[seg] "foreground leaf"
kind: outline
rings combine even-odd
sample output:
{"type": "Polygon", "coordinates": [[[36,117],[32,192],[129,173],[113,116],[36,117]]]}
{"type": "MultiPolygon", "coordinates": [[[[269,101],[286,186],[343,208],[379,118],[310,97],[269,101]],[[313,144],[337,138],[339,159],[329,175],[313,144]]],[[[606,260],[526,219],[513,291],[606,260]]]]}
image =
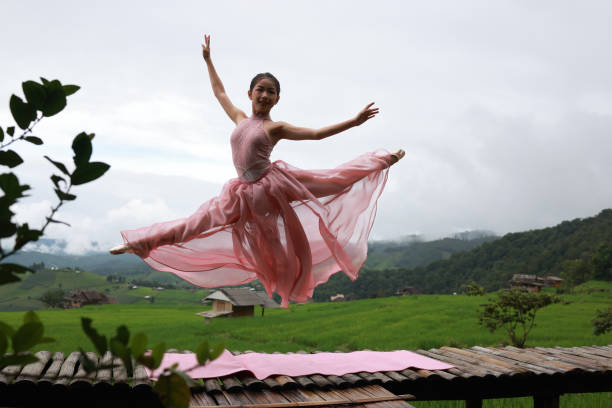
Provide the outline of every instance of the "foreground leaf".
{"type": "Polygon", "coordinates": [[[53,189],[60,200],[71,201],[76,199],[77,198],[76,195],[75,195],[61,191],[59,188],[53,189]]]}
{"type": "Polygon", "coordinates": [[[177,373],[172,373],[160,377],[154,387],[154,390],[158,395],[163,406],[170,408],[186,408],[189,406],[190,394],[190,390],[183,378],[181,378],[177,373]]]}
{"type": "Polygon", "coordinates": [[[44,157],[56,167],[63,173],[66,175],[70,176],[70,174],[64,164],[58,161],[55,161],[45,155],[44,157]]]}
{"type": "Polygon", "coordinates": [[[12,337],[15,332],[15,330],[13,327],[2,321],[0,321],[0,332],[4,333],[7,337],[12,337]]]}
{"type": "Polygon", "coordinates": [[[97,179],[103,175],[110,167],[108,164],[101,162],[89,162],[78,166],[75,170],[71,176],[71,181],[73,185],[78,185],[87,183],[97,179]]]}
{"type": "Polygon", "coordinates": [[[63,89],[66,97],[73,94],[77,92],[80,88],[80,86],[74,85],[68,84],[70,85],[63,85],[63,89]]]}
{"type": "Polygon", "coordinates": [[[6,334],[4,332],[0,331],[0,356],[3,356],[6,352],[8,348],[8,338],[6,334]]]}
{"type": "Polygon", "coordinates": [[[159,367],[162,361],[164,355],[167,349],[166,343],[162,342],[154,347],[152,351],[153,362],[154,362],[152,369],[155,369],[159,367]]]}
{"type": "Polygon", "coordinates": [[[38,145],[42,145],[43,143],[42,139],[39,138],[35,136],[27,136],[29,137],[25,137],[25,140],[33,144],[38,145]]]}
{"type": "Polygon", "coordinates": [[[142,355],[146,351],[147,338],[146,334],[140,332],[135,334],[132,338],[130,346],[133,356],[137,357],[142,355]]]}
{"type": "Polygon", "coordinates": [[[15,95],[12,95],[9,102],[9,106],[13,117],[18,126],[22,129],[27,129],[31,122],[36,119],[36,111],[33,106],[29,104],[24,102],[21,98],[15,95]]]}
{"type": "Polygon", "coordinates": [[[96,363],[89,358],[86,353],[83,349],[79,347],[80,355],[79,362],[80,360],[81,365],[87,373],[90,373],[96,370],[96,363]]]}
{"type": "Polygon", "coordinates": [[[89,137],[85,132],[82,132],[73,139],[72,148],[75,154],[73,159],[75,164],[77,168],[88,163],[91,157],[92,151],[92,145],[91,141],[89,137]]]}
{"type": "Polygon", "coordinates": [[[8,168],[13,168],[17,166],[22,163],[23,163],[23,160],[15,151],[11,150],[7,150],[5,151],[0,151],[0,165],[4,165],[10,167],[8,168]]]}
{"type": "Polygon", "coordinates": [[[34,81],[27,81],[22,83],[22,88],[27,101],[33,108],[41,111],[45,103],[46,97],[46,92],[44,86],[34,81]]]}
{"type": "Polygon", "coordinates": [[[48,81],[43,80],[45,87],[46,93],[47,93],[44,105],[42,108],[43,115],[47,117],[52,116],[60,112],[66,105],[66,97],[65,92],[62,85],[58,80],[48,81]]]}
{"type": "Polygon", "coordinates": [[[206,362],[210,357],[209,351],[210,351],[208,342],[204,341],[200,343],[196,349],[196,354],[197,360],[200,365],[204,365],[206,362]]]}
{"type": "Polygon", "coordinates": [[[30,322],[24,324],[20,327],[18,329],[12,337],[13,350],[17,353],[28,350],[38,343],[42,339],[44,331],[43,325],[39,322],[30,322]]]}
{"type": "Polygon", "coordinates": [[[82,328],[84,332],[92,342],[98,354],[103,355],[108,349],[108,345],[106,336],[100,335],[96,329],[92,327],[92,319],[84,317],[82,317],[81,322],[82,328]]]}
{"type": "Polygon", "coordinates": [[[25,322],[23,323],[37,322],[41,322],[39,318],[35,312],[33,311],[27,311],[24,315],[23,321],[25,322]]]}
{"type": "Polygon", "coordinates": [[[12,173],[5,173],[0,175],[0,188],[5,194],[5,198],[12,202],[10,204],[14,203],[14,200],[25,196],[22,193],[30,189],[29,185],[21,185],[17,177],[12,173]]]}
{"type": "Polygon", "coordinates": [[[2,357],[0,357],[0,368],[13,365],[22,365],[22,366],[40,361],[35,355],[29,354],[11,355],[5,355],[2,357]]]}
{"type": "MultiPolygon", "coordinates": [[[[16,274],[22,274],[32,270],[17,264],[7,263],[5,264],[0,264],[0,285],[6,284],[8,283],[17,282],[21,280],[16,274]]],[[[11,332],[4,332],[8,335],[13,336],[14,330],[11,332]]],[[[3,330],[2,322],[0,322],[0,331],[3,330]]]]}
{"type": "Polygon", "coordinates": [[[225,345],[223,344],[217,344],[210,352],[210,361],[212,361],[216,359],[222,354],[225,349],[225,345]]]}

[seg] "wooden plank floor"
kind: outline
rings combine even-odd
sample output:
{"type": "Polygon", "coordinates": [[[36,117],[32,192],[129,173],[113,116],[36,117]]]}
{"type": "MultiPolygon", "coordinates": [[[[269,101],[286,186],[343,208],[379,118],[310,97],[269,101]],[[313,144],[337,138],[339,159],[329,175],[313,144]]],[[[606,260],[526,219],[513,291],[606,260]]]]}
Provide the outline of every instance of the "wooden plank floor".
{"type": "MultiPolygon", "coordinates": [[[[612,392],[612,346],[557,347],[520,349],[512,347],[494,348],[477,346],[467,349],[445,347],[415,352],[456,366],[447,370],[406,369],[401,371],[368,373],[360,372],[340,376],[314,375],[295,377],[279,375],[260,380],[245,372],[221,378],[199,380],[199,387],[192,390],[191,406],[212,406],[272,408],[272,404],[280,408],[286,406],[333,406],[346,405],[373,408],[407,408],[411,406],[406,399],[412,394],[416,400],[467,400],[470,407],[477,407],[482,399],[512,397],[533,396],[545,406],[566,393],[599,392],[612,392]]],[[[59,402],[68,405],[71,400],[75,405],[91,398],[116,405],[157,407],[159,403],[152,389],[153,384],[142,366],[136,366],[134,378],[128,378],[125,369],[116,358],[114,369],[102,368],[88,375],[80,368],[78,351],[69,354],[41,351],[36,354],[41,361],[24,366],[9,366],[0,371],[0,405],[22,405],[59,402]]],[[[109,353],[101,357],[89,352],[90,357],[102,367],[113,359],[109,353]]]]}

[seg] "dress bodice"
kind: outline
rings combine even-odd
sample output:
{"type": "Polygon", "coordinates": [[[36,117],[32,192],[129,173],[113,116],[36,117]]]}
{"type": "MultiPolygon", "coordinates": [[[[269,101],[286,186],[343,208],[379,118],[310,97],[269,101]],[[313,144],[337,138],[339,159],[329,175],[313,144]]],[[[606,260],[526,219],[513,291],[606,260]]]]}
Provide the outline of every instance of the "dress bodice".
{"type": "Polygon", "coordinates": [[[269,119],[269,116],[253,116],[239,123],[233,131],[230,139],[232,151],[232,157],[235,168],[241,178],[246,181],[253,181],[259,178],[268,168],[270,164],[270,155],[273,149],[274,144],[265,133],[263,126],[264,120],[269,119]]]}

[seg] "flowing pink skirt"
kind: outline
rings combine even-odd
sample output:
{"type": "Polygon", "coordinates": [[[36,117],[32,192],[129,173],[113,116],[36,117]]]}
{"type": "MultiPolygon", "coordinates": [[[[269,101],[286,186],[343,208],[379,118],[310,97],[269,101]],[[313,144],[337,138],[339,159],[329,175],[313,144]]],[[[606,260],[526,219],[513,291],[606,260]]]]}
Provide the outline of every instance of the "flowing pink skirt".
{"type": "Polygon", "coordinates": [[[301,170],[281,161],[274,162],[262,177],[252,182],[246,182],[239,178],[232,179],[225,184],[220,195],[207,201],[192,215],[186,218],[156,224],[143,228],[121,232],[125,242],[151,267],[159,271],[170,272],[197,286],[208,288],[244,284],[259,278],[270,297],[274,291],[280,295],[283,307],[288,307],[289,301],[303,302],[312,297],[315,286],[327,281],[332,274],[341,270],[354,281],[367,256],[367,240],[376,214],[376,204],[386,182],[391,155],[383,150],[365,154],[331,170],[301,170]]]}

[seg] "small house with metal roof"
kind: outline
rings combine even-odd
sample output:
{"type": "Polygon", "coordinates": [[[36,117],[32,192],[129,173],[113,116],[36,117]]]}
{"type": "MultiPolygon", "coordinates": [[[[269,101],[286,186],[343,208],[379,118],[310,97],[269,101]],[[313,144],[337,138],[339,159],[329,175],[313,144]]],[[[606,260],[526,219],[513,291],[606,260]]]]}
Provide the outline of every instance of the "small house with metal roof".
{"type": "Polygon", "coordinates": [[[227,317],[234,317],[253,316],[255,305],[262,306],[262,316],[264,313],[265,308],[280,308],[279,304],[268,297],[266,293],[262,291],[257,291],[247,287],[238,287],[236,288],[226,288],[217,290],[212,293],[202,300],[207,301],[212,301],[212,309],[198,314],[206,319],[207,323],[212,318],[224,316],[227,317]]]}

